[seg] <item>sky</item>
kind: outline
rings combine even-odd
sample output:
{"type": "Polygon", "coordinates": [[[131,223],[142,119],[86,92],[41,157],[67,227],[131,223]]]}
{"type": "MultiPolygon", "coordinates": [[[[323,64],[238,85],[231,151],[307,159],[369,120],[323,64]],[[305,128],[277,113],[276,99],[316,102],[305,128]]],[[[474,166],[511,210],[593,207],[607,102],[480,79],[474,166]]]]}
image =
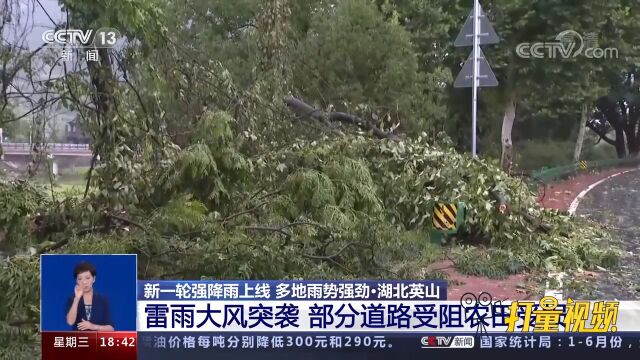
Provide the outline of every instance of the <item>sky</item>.
{"type": "Polygon", "coordinates": [[[54,27],[52,20],[59,24],[63,22],[65,17],[61,10],[61,6],[57,0],[8,0],[19,3],[20,7],[20,12],[19,16],[13,18],[18,20],[11,29],[8,40],[15,42],[18,36],[26,31],[26,36],[24,46],[30,49],[34,49],[43,44],[42,35],[43,32],[54,27]]]}
{"type": "MultiPolygon", "coordinates": [[[[47,30],[54,29],[54,22],[61,25],[66,20],[58,0],[7,0],[13,4],[11,10],[20,12],[11,14],[12,22],[5,27],[2,36],[2,41],[4,45],[8,44],[17,45],[26,50],[33,50],[43,45],[42,34],[47,30]]],[[[47,118],[56,122],[72,120],[75,116],[75,112],[63,109],[59,110],[51,107],[46,110],[47,118]]],[[[23,114],[31,109],[31,104],[21,99],[14,99],[11,103],[15,108],[15,116],[23,114]]],[[[21,72],[14,83],[24,92],[32,92],[33,88],[27,78],[26,74],[21,72]]],[[[34,80],[49,78],[50,67],[45,65],[38,74],[34,76],[34,80]]],[[[52,73],[52,79],[63,75],[62,66],[57,66],[52,73]]],[[[31,95],[32,100],[36,101],[40,95],[31,95]]],[[[32,117],[27,115],[23,121],[31,121],[32,117]]],[[[72,62],[67,62],[67,67],[72,67],[72,62]]],[[[1,13],[7,9],[0,9],[1,13]]]]}

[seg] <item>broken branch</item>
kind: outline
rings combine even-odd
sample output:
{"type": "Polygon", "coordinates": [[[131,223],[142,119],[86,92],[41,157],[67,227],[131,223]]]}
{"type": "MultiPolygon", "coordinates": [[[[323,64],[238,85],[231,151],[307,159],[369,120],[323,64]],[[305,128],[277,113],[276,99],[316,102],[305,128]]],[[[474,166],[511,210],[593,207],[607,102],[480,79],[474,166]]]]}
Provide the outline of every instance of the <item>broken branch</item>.
{"type": "Polygon", "coordinates": [[[316,109],[299,99],[289,96],[284,99],[285,104],[300,118],[311,118],[318,121],[323,121],[327,120],[331,122],[339,122],[358,126],[361,129],[371,131],[373,135],[380,139],[387,139],[398,140],[399,138],[397,134],[385,132],[369,122],[355,115],[342,112],[332,112],[326,113],[320,110],[316,109]]]}

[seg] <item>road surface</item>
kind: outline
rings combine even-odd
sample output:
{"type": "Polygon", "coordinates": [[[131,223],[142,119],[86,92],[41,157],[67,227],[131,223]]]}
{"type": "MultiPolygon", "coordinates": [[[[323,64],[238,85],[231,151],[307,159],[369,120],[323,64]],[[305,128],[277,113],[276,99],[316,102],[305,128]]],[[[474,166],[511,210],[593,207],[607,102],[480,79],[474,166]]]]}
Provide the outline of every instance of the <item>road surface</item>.
{"type": "Polygon", "coordinates": [[[619,263],[619,267],[602,273],[591,281],[587,289],[575,291],[573,295],[586,299],[599,299],[640,300],[640,171],[634,171],[629,173],[612,178],[598,185],[587,194],[580,203],[576,212],[576,216],[584,216],[607,226],[610,231],[614,234],[614,238],[610,240],[612,244],[617,245],[623,252],[619,263]]]}

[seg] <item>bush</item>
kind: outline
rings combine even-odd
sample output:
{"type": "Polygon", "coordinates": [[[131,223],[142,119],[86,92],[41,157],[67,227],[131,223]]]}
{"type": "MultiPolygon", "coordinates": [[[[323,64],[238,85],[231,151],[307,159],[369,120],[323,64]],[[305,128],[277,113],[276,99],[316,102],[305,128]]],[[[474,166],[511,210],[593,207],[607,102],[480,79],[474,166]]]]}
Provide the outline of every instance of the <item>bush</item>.
{"type": "Polygon", "coordinates": [[[581,158],[583,160],[592,161],[599,160],[616,159],[617,155],[615,147],[606,143],[602,142],[596,145],[594,141],[585,139],[585,142],[581,158]]]}
{"type": "MultiPolygon", "coordinates": [[[[575,141],[563,141],[547,140],[543,141],[535,140],[529,140],[518,143],[514,145],[515,168],[522,171],[531,170],[536,170],[545,167],[552,167],[570,164],[573,162],[573,155],[575,148],[575,141]]],[[[617,155],[614,147],[605,143],[595,144],[595,140],[590,138],[585,138],[581,155],[580,160],[592,161],[597,160],[616,159],[617,155]]]]}
{"type": "Polygon", "coordinates": [[[514,144],[514,158],[515,168],[522,171],[529,170],[536,170],[545,167],[553,167],[568,164],[572,162],[573,154],[575,143],[570,141],[547,141],[529,140],[514,144]]]}
{"type": "Polygon", "coordinates": [[[0,293],[0,359],[14,360],[39,358],[39,336],[35,329],[39,315],[39,291],[38,286],[40,278],[39,269],[39,258],[34,256],[15,256],[9,260],[5,261],[0,260],[0,289],[5,290],[0,293]],[[34,319],[33,325],[17,326],[9,325],[12,320],[34,319]]]}
{"type": "Polygon", "coordinates": [[[9,181],[5,181],[0,178],[0,244],[6,240],[6,245],[10,247],[23,247],[33,244],[29,235],[29,216],[42,206],[46,206],[48,202],[46,197],[46,193],[43,188],[21,180],[9,181]]]}

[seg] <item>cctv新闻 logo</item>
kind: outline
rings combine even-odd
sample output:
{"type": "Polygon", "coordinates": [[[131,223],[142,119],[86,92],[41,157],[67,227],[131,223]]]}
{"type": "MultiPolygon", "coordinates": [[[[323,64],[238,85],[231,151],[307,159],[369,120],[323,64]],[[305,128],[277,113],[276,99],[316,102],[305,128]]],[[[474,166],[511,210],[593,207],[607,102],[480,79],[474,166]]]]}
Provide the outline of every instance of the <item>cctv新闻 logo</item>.
{"type": "Polygon", "coordinates": [[[475,343],[474,340],[476,339],[472,336],[456,335],[430,335],[428,336],[423,336],[420,341],[423,349],[436,348],[473,348],[475,343]]]}

